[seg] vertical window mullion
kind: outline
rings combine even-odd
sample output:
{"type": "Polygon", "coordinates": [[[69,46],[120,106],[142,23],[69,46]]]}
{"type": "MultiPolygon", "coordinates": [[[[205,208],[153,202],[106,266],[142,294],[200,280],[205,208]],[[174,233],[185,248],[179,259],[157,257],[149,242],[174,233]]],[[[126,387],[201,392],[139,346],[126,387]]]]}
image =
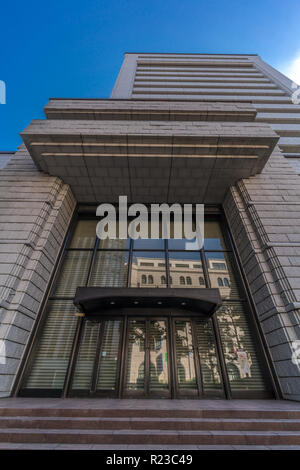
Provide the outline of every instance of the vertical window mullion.
{"type": "Polygon", "coordinates": [[[100,241],[98,237],[96,237],[96,240],[94,245],[93,252],[90,264],[87,278],[86,282],[86,286],[88,286],[91,280],[91,278],[95,262],[96,256],[97,256],[97,252],[99,245],[99,241],[100,241]]]}
{"type": "Polygon", "coordinates": [[[167,288],[171,287],[170,269],[169,264],[169,256],[168,245],[168,241],[169,240],[165,239],[164,244],[165,257],[166,273],[166,286],[167,288]]]}
{"type": "Polygon", "coordinates": [[[130,287],[131,283],[131,270],[132,266],[133,252],[133,239],[130,238],[129,252],[128,261],[127,282],[126,287],[130,287]]]}
{"type": "Polygon", "coordinates": [[[209,279],[209,274],[206,257],[204,252],[203,247],[200,251],[200,255],[202,264],[202,268],[205,281],[206,288],[210,288],[211,286],[210,277],[209,279]]]}

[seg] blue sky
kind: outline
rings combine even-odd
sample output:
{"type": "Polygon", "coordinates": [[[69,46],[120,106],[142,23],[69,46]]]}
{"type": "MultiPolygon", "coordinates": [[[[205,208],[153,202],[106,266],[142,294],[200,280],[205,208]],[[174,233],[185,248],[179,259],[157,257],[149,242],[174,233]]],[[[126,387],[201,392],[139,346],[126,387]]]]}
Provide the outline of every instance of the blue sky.
{"type": "Polygon", "coordinates": [[[0,79],[6,83],[6,105],[0,104],[0,150],[15,150],[21,142],[19,134],[33,119],[43,118],[43,107],[50,97],[108,97],[110,93],[122,62],[123,52],[160,52],[257,53],[269,63],[300,82],[300,0],[294,0],[99,0],[53,0],[46,2],[29,0],[25,1],[3,1],[1,6],[0,79]]]}

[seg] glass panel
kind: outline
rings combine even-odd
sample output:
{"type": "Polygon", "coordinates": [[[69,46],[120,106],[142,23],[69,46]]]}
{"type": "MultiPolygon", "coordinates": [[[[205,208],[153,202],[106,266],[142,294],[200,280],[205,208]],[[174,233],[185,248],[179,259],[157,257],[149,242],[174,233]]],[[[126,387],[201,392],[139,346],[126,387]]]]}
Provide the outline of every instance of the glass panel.
{"type": "Polygon", "coordinates": [[[164,249],[164,240],[162,239],[138,239],[133,241],[133,248],[137,250],[137,249],[142,250],[152,249],[155,250],[160,250],[164,249]]]}
{"type": "Polygon", "coordinates": [[[76,225],[70,245],[71,248],[93,248],[95,244],[96,234],[96,230],[97,220],[79,220],[76,225]]]}
{"type": "Polygon", "coordinates": [[[146,326],[145,321],[131,320],[129,321],[128,336],[128,349],[127,362],[126,385],[127,390],[144,390],[145,384],[145,338],[146,326]]]}
{"type": "Polygon", "coordinates": [[[227,253],[217,252],[212,253],[207,253],[205,254],[207,261],[208,269],[211,285],[211,287],[220,289],[220,294],[223,299],[235,299],[243,297],[243,289],[240,280],[238,280],[234,274],[233,267],[233,256],[227,253]]]}
{"type": "Polygon", "coordinates": [[[133,252],[133,256],[131,272],[131,287],[166,287],[166,283],[165,281],[166,277],[165,252],[133,252]]]}
{"type": "MultiPolygon", "coordinates": [[[[174,250],[199,250],[200,247],[196,238],[189,239],[185,238],[184,233],[184,226],[182,223],[182,238],[174,238],[174,222],[170,222],[170,237],[171,237],[168,241],[168,248],[174,250]]],[[[195,225],[193,221],[193,224],[192,229],[195,230],[195,225]]]]}
{"type": "Polygon", "coordinates": [[[217,221],[210,221],[205,220],[204,225],[205,238],[204,243],[204,249],[209,250],[227,250],[226,244],[222,232],[221,224],[217,221]]]}
{"type": "Polygon", "coordinates": [[[217,317],[218,319],[226,365],[231,387],[234,390],[265,390],[266,386],[264,376],[260,365],[256,347],[251,332],[251,328],[248,321],[249,312],[246,309],[246,304],[241,302],[230,302],[226,301],[218,311],[217,317]]]}
{"type": "Polygon", "coordinates": [[[198,351],[204,392],[214,391],[221,392],[223,391],[219,366],[217,358],[217,354],[214,337],[214,334],[211,320],[196,320],[196,331],[198,351]]]}
{"type": "Polygon", "coordinates": [[[106,238],[102,240],[101,238],[99,241],[99,248],[102,249],[129,249],[130,245],[130,238],[118,238],[119,234],[119,224],[120,223],[116,222],[116,238],[106,238]]]}
{"type": "Polygon", "coordinates": [[[68,364],[75,331],[77,320],[74,314],[76,309],[71,301],[49,301],[47,317],[35,355],[35,359],[32,367],[26,380],[24,388],[43,389],[62,389],[68,364]]]}
{"type": "Polygon", "coordinates": [[[54,291],[52,295],[59,296],[74,296],[76,290],[78,286],[86,286],[87,277],[90,266],[92,254],[91,252],[81,251],[68,251],[65,256],[58,282],[54,291]]]}
{"type": "Polygon", "coordinates": [[[194,354],[192,336],[191,323],[188,321],[175,321],[175,333],[176,355],[178,386],[180,390],[190,389],[197,390],[197,386],[195,369],[194,354]]]}
{"type": "Polygon", "coordinates": [[[168,361],[167,338],[167,330],[165,321],[157,321],[151,320],[150,323],[150,390],[164,390],[168,389],[168,361]]]}
{"type": "Polygon", "coordinates": [[[118,320],[113,321],[105,321],[100,356],[98,375],[97,390],[116,390],[117,372],[118,358],[120,342],[120,334],[122,322],[118,320]]]}
{"type": "Polygon", "coordinates": [[[126,287],[127,283],[128,259],[128,252],[108,251],[98,251],[96,255],[95,263],[94,264],[90,282],[89,286],[112,287],[126,287]]]}
{"type": "Polygon", "coordinates": [[[171,287],[178,288],[205,288],[205,284],[201,260],[199,252],[169,252],[169,261],[170,273],[172,280],[171,287]]]}
{"type": "Polygon", "coordinates": [[[77,389],[90,390],[92,383],[92,377],[98,339],[100,327],[100,323],[85,321],[84,328],[78,355],[74,376],[72,388],[77,389]]]}

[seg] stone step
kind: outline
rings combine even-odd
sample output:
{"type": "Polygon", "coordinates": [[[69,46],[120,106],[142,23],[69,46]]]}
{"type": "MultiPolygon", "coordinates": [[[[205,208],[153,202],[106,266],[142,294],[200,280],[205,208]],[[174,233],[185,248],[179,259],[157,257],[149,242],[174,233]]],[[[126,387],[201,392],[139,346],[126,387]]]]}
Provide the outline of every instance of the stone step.
{"type": "Polygon", "coordinates": [[[86,430],[91,429],[123,430],[127,429],[136,430],[144,430],[148,429],[157,430],[172,430],[176,431],[191,430],[201,430],[244,431],[300,431],[300,419],[240,419],[194,418],[158,418],[138,417],[133,418],[109,417],[92,418],[82,417],[37,417],[19,416],[17,417],[0,417],[0,429],[18,428],[27,429],[75,429],[86,430]]]}
{"type": "Polygon", "coordinates": [[[300,450],[300,446],[286,445],[271,445],[267,446],[257,445],[193,445],[165,445],[167,446],[159,445],[125,445],[81,444],[40,444],[4,443],[0,443],[0,450],[78,450],[103,450],[107,451],[112,450],[112,451],[123,450],[144,450],[148,451],[159,450],[187,451],[200,450],[273,450],[300,450]]]}
{"type": "Polygon", "coordinates": [[[246,446],[250,445],[269,446],[284,445],[295,446],[300,445],[300,433],[295,431],[282,431],[278,432],[262,431],[194,431],[154,430],[150,429],[144,430],[94,430],[72,429],[67,430],[63,429],[18,429],[0,430],[0,443],[53,444],[97,444],[106,445],[157,445],[161,446],[168,445],[242,445],[246,446]]]}
{"type": "Polygon", "coordinates": [[[16,417],[20,416],[29,417],[69,417],[73,418],[77,417],[96,418],[123,418],[187,418],[207,418],[224,419],[228,418],[241,419],[300,419],[300,410],[295,409],[283,410],[229,409],[161,409],[157,408],[153,409],[123,408],[114,408],[110,409],[100,408],[85,408],[81,407],[75,408],[36,408],[34,407],[30,408],[12,407],[6,408],[4,407],[0,409],[0,417],[16,417]]]}

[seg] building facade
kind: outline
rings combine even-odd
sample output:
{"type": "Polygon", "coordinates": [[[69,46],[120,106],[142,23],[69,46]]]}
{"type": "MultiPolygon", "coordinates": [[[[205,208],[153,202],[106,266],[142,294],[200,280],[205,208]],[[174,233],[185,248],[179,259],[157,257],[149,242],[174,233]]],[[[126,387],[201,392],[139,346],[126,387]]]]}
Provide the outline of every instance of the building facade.
{"type": "Polygon", "coordinates": [[[299,349],[300,275],[300,105],[293,103],[294,84],[256,55],[162,54],[131,54],[126,54],[110,99],[51,99],[45,108],[46,120],[33,120],[21,134],[23,143],[15,154],[2,153],[0,176],[0,259],[1,317],[0,396],[75,396],[195,398],[271,398],[300,399],[300,374],[297,355],[299,349]],[[204,246],[189,248],[184,238],[134,240],[121,238],[100,240],[96,237],[96,206],[104,202],[117,204],[120,195],[126,195],[129,203],[205,204],[204,246]]]}

